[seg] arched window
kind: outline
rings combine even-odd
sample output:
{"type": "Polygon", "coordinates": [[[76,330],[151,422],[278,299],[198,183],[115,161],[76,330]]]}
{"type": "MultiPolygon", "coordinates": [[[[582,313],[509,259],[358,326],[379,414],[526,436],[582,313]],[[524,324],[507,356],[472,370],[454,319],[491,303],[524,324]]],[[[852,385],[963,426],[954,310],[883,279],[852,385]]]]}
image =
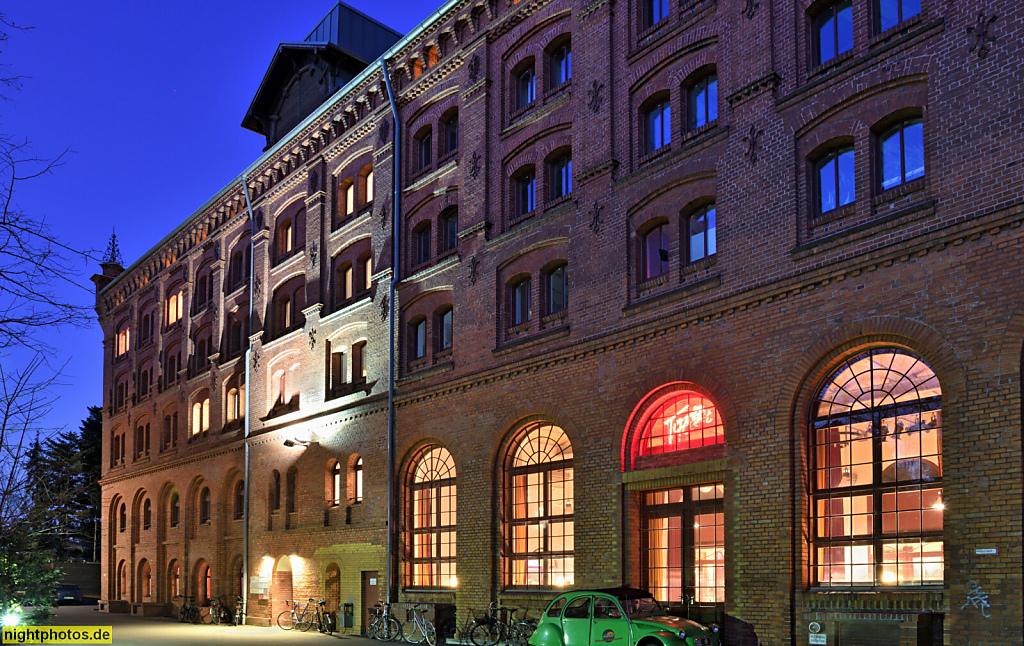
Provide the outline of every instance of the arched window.
{"type": "Polygon", "coordinates": [[[296,510],[296,497],[297,475],[297,467],[293,467],[288,470],[286,480],[286,498],[285,502],[286,508],[286,513],[294,513],[296,510]]]}
{"type": "Polygon", "coordinates": [[[152,514],[151,501],[147,498],[143,504],[143,530],[149,530],[151,527],[152,518],[152,514]]]}
{"type": "Polygon", "coordinates": [[[712,203],[703,206],[688,214],[685,219],[686,237],[688,242],[686,260],[690,263],[715,255],[717,251],[716,205],[712,203]]]}
{"type": "Polygon", "coordinates": [[[671,105],[667,93],[659,95],[642,110],[642,119],[644,148],[642,153],[649,154],[671,143],[671,105]]]}
{"type": "Polygon", "coordinates": [[[363,458],[358,456],[353,466],[353,486],[354,490],[353,501],[360,504],[363,500],[363,458]]]}
{"type": "Polygon", "coordinates": [[[699,78],[687,88],[688,106],[688,125],[690,130],[694,130],[714,121],[717,119],[717,74],[713,71],[699,78]]]}
{"type": "Polygon", "coordinates": [[[244,386],[233,386],[227,391],[226,406],[226,418],[228,423],[238,420],[243,419],[245,415],[244,412],[245,406],[244,399],[244,386]]]}
{"type": "Polygon", "coordinates": [[[643,280],[652,279],[668,272],[669,268],[669,223],[663,223],[650,228],[642,237],[641,255],[642,275],[643,280]]]}
{"type": "Polygon", "coordinates": [[[211,519],[211,494],[209,488],[204,487],[201,492],[199,498],[199,524],[209,524],[211,519]]]}
{"type": "Polygon", "coordinates": [[[243,479],[236,482],[234,489],[234,503],[233,516],[235,520],[239,520],[245,517],[245,484],[243,479]]]}
{"type": "Polygon", "coordinates": [[[880,138],[881,176],[881,187],[883,191],[923,176],[925,172],[923,133],[923,121],[918,118],[901,122],[887,132],[880,138]]]}
{"type": "Polygon", "coordinates": [[[125,532],[127,525],[127,514],[126,507],[125,503],[121,503],[119,511],[119,532],[125,532]]]}
{"type": "Polygon", "coordinates": [[[169,524],[172,528],[178,526],[180,519],[180,501],[178,493],[173,493],[170,498],[169,511],[169,524]]]}
{"type": "Polygon", "coordinates": [[[829,587],[942,585],[944,572],[941,431],[941,388],[935,372],[918,357],[900,348],[876,348],[845,360],[819,389],[811,414],[810,455],[812,474],[812,579],[815,584],[829,587]]]}
{"type": "Polygon", "coordinates": [[[281,502],[281,477],[279,471],[273,470],[272,479],[270,486],[269,497],[269,503],[271,512],[275,512],[280,510],[281,502]]]}
{"type": "Polygon", "coordinates": [[[407,488],[408,512],[406,523],[406,548],[408,556],[408,567],[406,573],[406,586],[432,589],[455,587],[457,583],[456,572],[456,470],[453,458],[447,449],[435,445],[423,448],[413,462],[407,488]]]}
{"type": "Polygon", "coordinates": [[[717,444],[724,443],[724,426],[717,407],[709,398],[693,390],[673,388],[650,404],[639,423],[639,442],[637,454],[641,456],[691,449],[717,444]]]}
{"type": "Polygon", "coordinates": [[[170,563],[168,570],[169,588],[170,597],[172,598],[180,596],[180,566],[176,560],[175,560],[170,563]]]}
{"type": "Polygon", "coordinates": [[[573,450],[568,437],[561,428],[544,422],[536,422],[526,426],[513,446],[506,464],[506,497],[508,524],[505,535],[506,547],[506,585],[517,588],[544,588],[570,586],[574,584],[574,529],[573,450]]]}
{"type": "Polygon", "coordinates": [[[115,354],[119,357],[127,353],[130,348],[130,329],[126,323],[118,332],[116,336],[115,354]]]}
{"type": "Polygon", "coordinates": [[[817,201],[818,213],[823,214],[851,203],[855,200],[855,187],[854,148],[850,145],[833,150],[820,159],[816,165],[815,178],[817,182],[817,201]]]}
{"type": "Polygon", "coordinates": [[[208,394],[203,394],[192,404],[192,435],[193,437],[202,433],[206,433],[209,429],[210,417],[209,411],[210,401],[208,394]]]}
{"type": "Polygon", "coordinates": [[[342,468],[341,463],[335,460],[332,465],[330,471],[330,477],[331,487],[329,504],[333,506],[340,506],[342,498],[342,468]]]}

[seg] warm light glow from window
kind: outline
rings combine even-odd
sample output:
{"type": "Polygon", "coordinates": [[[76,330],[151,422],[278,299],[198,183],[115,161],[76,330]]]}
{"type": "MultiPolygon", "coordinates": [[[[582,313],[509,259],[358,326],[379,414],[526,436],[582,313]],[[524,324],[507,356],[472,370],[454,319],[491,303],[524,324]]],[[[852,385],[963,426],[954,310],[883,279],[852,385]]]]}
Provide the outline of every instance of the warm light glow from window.
{"type": "Polygon", "coordinates": [[[690,449],[724,442],[724,428],[716,407],[713,402],[697,392],[686,390],[678,390],[664,396],[648,409],[640,425],[641,431],[639,447],[639,455],[646,455],[690,449]]]}
{"type": "Polygon", "coordinates": [[[353,213],[355,209],[355,187],[354,183],[350,183],[345,190],[345,214],[349,215],[353,213]]]}
{"type": "Polygon", "coordinates": [[[116,355],[121,356],[128,352],[130,341],[130,329],[127,326],[118,333],[116,339],[116,355]]]}
{"type": "Polygon", "coordinates": [[[180,290],[170,296],[166,301],[166,324],[169,325],[173,324],[182,318],[183,310],[183,291],[180,290]]]}
{"type": "Polygon", "coordinates": [[[409,517],[406,524],[411,551],[409,574],[406,583],[412,587],[445,588],[456,578],[456,471],[454,461],[447,449],[437,446],[425,449],[414,466],[408,495],[410,500],[409,517]]]}
{"type": "Polygon", "coordinates": [[[374,197],[374,186],[373,182],[374,178],[374,174],[371,169],[367,174],[365,178],[365,203],[373,202],[374,197]]]}

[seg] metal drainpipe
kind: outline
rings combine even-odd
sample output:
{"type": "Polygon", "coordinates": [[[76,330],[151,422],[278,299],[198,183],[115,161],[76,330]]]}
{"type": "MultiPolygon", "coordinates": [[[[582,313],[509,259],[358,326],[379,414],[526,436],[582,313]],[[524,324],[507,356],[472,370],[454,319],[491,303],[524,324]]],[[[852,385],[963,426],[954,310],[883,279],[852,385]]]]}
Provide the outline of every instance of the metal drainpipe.
{"type": "MultiPolygon", "coordinates": [[[[245,355],[245,400],[244,433],[244,490],[243,547],[242,603],[246,624],[248,616],[249,547],[249,526],[250,472],[250,448],[248,440],[250,435],[250,393],[251,345],[247,344],[245,355]]],[[[250,264],[249,287],[249,313],[247,327],[247,338],[251,337],[254,302],[255,296],[253,287],[255,274],[255,258],[254,247],[255,225],[247,183],[247,177],[244,172],[241,179],[248,213],[250,221],[250,264]]]]}
{"type": "Polygon", "coordinates": [[[400,136],[399,115],[387,67],[387,61],[381,59],[381,70],[384,78],[393,117],[394,132],[393,139],[393,199],[392,232],[393,243],[392,258],[392,278],[390,282],[388,299],[389,309],[388,398],[388,441],[387,445],[388,461],[387,469],[388,487],[387,495],[388,505],[388,514],[387,527],[388,533],[386,562],[387,570],[386,601],[392,603],[393,575],[396,570],[395,563],[395,528],[397,527],[394,483],[395,475],[395,446],[396,442],[394,397],[395,391],[395,348],[396,344],[395,327],[395,291],[399,278],[399,221],[401,192],[400,185],[400,136]]]}

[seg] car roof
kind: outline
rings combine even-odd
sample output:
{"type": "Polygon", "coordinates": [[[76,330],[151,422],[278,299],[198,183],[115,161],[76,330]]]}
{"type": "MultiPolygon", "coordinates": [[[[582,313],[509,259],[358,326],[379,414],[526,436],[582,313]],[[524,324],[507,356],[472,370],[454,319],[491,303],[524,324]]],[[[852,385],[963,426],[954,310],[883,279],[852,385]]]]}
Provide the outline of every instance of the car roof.
{"type": "Polygon", "coordinates": [[[614,587],[616,588],[593,589],[579,589],[568,591],[562,594],[573,596],[583,594],[592,594],[596,593],[609,595],[621,600],[638,599],[653,598],[653,594],[646,590],[628,587],[614,587]]]}

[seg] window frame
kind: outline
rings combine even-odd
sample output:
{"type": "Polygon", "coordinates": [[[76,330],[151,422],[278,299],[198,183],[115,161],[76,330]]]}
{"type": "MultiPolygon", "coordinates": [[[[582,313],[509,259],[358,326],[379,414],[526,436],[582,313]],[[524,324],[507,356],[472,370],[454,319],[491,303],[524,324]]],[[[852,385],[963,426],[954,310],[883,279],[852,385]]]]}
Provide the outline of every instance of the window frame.
{"type": "Polygon", "coordinates": [[[812,183],[814,190],[814,202],[812,212],[818,216],[836,212],[856,202],[856,151],[854,145],[851,141],[832,147],[812,164],[812,183]],[[851,199],[844,203],[840,203],[841,198],[842,174],[842,157],[847,154],[851,156],[851,165],[853,189],[851,199]],[[822,173],[829,163],[834,163],[832,186],[836,205],[828,210],[824,209],[824,184],[822,180],[822,173]]]}
{"type": "Polygon", "coordinates": [[[642,156],[649,156],[670,147],[672,142],[671,111],[671,99],[667,92],[656,94],[645,107],[641,109],[642,119],[642,139],[643,145],[642,156]]]}
{"type": "Polygon", "coordinates": [[[531,284],[532,280],[532,276],[526,275],[516,279],[509,284],[509,326],[513,328],[530,323],[532,304],[532,288],[531,284]]]}
{"type": "Polygon", "coordinates": [[[921,0],[912,0],[917,3],[916,11],[908,15],[904,15],[906,11],[904,6],[911,0],[876,0],[873,4],[876,18],[875,23],[875,34],[880,34],[900,26],[909,20],[921,14],[923,9],[921,0]],[[894,5],[896,21],[887,27],[883,22],[884,13],[883,4],[888,4],[894,5]]]}
{"type": "Polygon", "coordinates": [[[713,69],[693,80],[686,90],[687,98],[687,125],[690,132],[712,124],[718,120],[718,86],[717,71],[713,69]],[[698,109],[703,102],[704,118],[703,123],[697,123],[698,109]],[[712,107],[715,111],[712,117],[712,107]]]}
{"type": "Polygon", "coordinates": [[[812,62],[814,66],[822,66],[831,64],[842,58],[848,52],[853,51],[855,44],[855,28],[853,18],[853,0],[836,0],[822,7],[812,18],[812,62]],[[839,14],[845,10],[849,11],[849,22],[850,26],[849,41],[850,46],[840,52],[840,39],[839,14]],[[827,58],[823,58],[821,35],[825,25],[830,19],[832,23],[832,38],[833,54],[827,58]]]}
{"type": "Polygon", "coordinates": [[[686,260],[688,265],[714,257],[717,252],[717,211],[715,202],[710,202],[688,212],[684,217],[684,224],[686,243],[686,260]],[[701,216],[705,217],[704,231],[700,233],[703,243],[702,255],[694,258],[693,241],[695,235],[693,227],[694,220],[701,216]]]}
{"type": "Polygon", "coordinates": [[[441,444],[430,444],[421,448],[410,461],[406,477],[405,492],[404,534],[407,559],[403,580],[406,589],[450,589],[457,586],[457,533],[458,473],[452,454],[441,444]],[[428,557],[417,556],[416,545],[418,536],[429,536],[430,544],[438,548],[436,557],[433,553],[428,557]],[[417,527],[417,492],[429,492],[420,498],[430,506],[427,522],[417,527]],[[421,469],[429,469],[425,475],[447,476],[418,480],[421,469]],[[417,566],[426,566],[431,570],[424,580],[417,566]],[[450,504],[446,523],[443,501],[447,498],[450,504]],[[447,545],[451,553],[447,556],[442,556],[440,549],[442,545],[447,545]],[[428,459],[435,463],[428,467],[420,467],[428,459]],[[451,541],[447,544],[442,542],[447,538],[451,541]],[[448,581],[444,580],[447,568],[448,581]]]}
{"type": "Polygon", "coordinates": [[[641,261],[640,274],[640,282],[643,283],[661,278],[669,273],[671,264],[671,238],[669,228],[671,223],[667,220],[658,220],[647,226],[640,236],[640,257],[641,261]],[[657,248],[659,252],[658,265],[659,271],[652,274],[650,241],[655,233],[659,234],[659,244],[657,248]],[[663,250],[665,254],[659,253],[663,250]]]}
{"type": "Polygon", "coordinates": [[[571,37],[559,41],[550,51],[548,58],[550,71],[548,81],[550,85],[549,91],[556,89],[566,84],[572,80],[572,60],[571,37]]]}
{"type": "Polygon", "coordinates": [[[909,183],[926,177],[927,171],[924,136],[924,120],[922,114],[901,119],[881,133],[877,138],[877,189],[881,194],[909,183]],[[921,133],[921,173],[910,178],[907,177],[907,144],[905,134],[907,127],[919,126],[921,133]],[[886,162],[885,149],[885,144],[893,138],[899,136],[899,147],[900,181],[887,187],[885,185],[885,166],[886,162]]]}
{"type": "Polygon", "coordinates": [[[514,111],[517,112],[526,110],[536,102],[536,64],[533,59],[529,59],[529,62],[517,72],[513,73],[514,78],[515,96],[514,111]]]}
{"type": "Polygon", "coordinates": [[[549,195],[548,199],[552,202],[568,197],[572,194],[573,188],[572,165],[572,151],[570,149],[550,159],[547,165],[549,170],[549,186],[548,191],[549,195]]]}
{"type": "Polygon", "coordinates": [[[545,316],[550,316],[567,310],[569,297],[568,282],[567,262],[561,262],[544,272],[545,298],[545,316]],[[561,299],[557,298],[555,287],[557,280],[561,285],[561,299]]]}

